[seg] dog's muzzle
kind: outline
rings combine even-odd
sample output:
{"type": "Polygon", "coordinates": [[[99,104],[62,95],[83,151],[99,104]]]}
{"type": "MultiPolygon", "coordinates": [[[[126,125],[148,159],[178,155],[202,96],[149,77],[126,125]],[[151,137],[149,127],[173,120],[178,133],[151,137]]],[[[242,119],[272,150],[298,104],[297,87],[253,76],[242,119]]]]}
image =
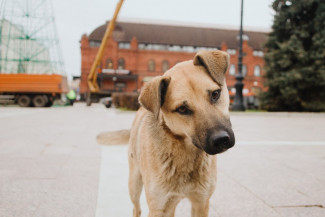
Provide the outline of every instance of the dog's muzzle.
{"type": "Polygon", "coordinates": [[[205,148],[204,146],[204,151],[209,154],[212,155],[224,152],[225,151],[234,146],[235,142],[235,139],[234,134],[232,130],[220,130],[216,131],[213,131],[207,138],[207,142],[205,148]]]}

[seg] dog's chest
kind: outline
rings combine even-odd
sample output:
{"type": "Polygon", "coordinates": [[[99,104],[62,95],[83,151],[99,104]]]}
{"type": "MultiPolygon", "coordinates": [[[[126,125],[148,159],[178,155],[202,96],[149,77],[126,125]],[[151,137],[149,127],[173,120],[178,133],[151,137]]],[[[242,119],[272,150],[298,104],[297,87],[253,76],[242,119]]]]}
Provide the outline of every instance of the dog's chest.
{"type": "Polygon", "coordinates": [[[182,193],[195,190],[198,190],[198,188],[204,188],[212,184],[213,178],[209,172],[211,169],[211,160],[207,158],[188,158],[190,159],[182,158],[176,158],[172,156],[166,156],[161,162],[159,181],[162,186],[167,190],[175,192],[182,192],[182,193]]]}

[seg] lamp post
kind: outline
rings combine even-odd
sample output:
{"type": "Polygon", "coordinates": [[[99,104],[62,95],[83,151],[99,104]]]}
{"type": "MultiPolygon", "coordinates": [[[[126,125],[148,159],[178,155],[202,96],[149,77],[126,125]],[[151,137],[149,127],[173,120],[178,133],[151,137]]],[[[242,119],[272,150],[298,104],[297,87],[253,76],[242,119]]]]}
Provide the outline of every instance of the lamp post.
{"type": "Polygon", "coordinates": [[[244,84],[242,82],[244,78],[242,72],[242,62],[243,54],[242,50],[243,34],[243,29],[242,25],[243,21],[243,0],[241,0],[241,19],[240,23],[239,42],[239,46],[238,65],[238,73],[236,76],[236,80],[237,80],[235,85],[236,91],[234,102],[232,106],[232,110],[235,111],[245,111],[245,107],[243,103],[243,96],[242,92],[244,84]]]}

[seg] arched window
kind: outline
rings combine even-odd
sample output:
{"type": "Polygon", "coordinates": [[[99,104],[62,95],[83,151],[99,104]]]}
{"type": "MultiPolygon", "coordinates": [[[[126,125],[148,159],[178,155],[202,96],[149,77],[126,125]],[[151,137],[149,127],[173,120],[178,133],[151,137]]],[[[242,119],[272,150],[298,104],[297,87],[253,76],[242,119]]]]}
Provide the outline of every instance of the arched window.
{"type": "Polygon", "coordinates": [[[254,76],[259,77],[261,74],[261,67],[259,65],[255,65],[254,70],[254,76]]]}
{"type": "Polygon", "coordinates": [[[242,67],[242,75],[245,76],[246,76],[247,72],[247,66],[243,64],[242,67]]]}
{"type": "Polygon", "coordinates": [[[114,67],[113,66],[113,62],[111,58],[108,58],[106,61],[106,68],[109,69],[113,69],[114,67]]]}
{"type": "Polygon", "coordinates": [[[163,60],[162,65],[162,71],[165,72],[169,69],[169,62],[167,60],[163,60]]]}
{"type": "Polygon", "coordinates": [[[122,58],[121,57],[118,61],[118,69],[125,69],[125,60],[122,58]]]}
{"type": "Polygon", "coordinates": [[[155,64],[154,60],[149,60],[148,63],[148,71],[150,72],[154,72],[155,70],[155,64]]]}
{"type": "Polygon", "coordinates": [[[235,64],[231,64],[229,70],[229,74],[231,75],[235,75],[236,73],[236,69],[235,64]]]}

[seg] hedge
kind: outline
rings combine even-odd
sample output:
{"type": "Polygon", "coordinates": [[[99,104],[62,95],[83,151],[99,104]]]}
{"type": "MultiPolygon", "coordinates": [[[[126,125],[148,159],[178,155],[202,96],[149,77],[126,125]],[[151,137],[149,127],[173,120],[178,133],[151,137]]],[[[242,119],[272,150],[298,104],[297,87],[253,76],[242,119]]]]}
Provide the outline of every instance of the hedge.
{"type": "Polygon", "coordinates": [[[138,101],[139,94],[137,93],[114,93],[112,96],[112,101],[113,105],[117,108],[124,108],[130,110],[138,110],[140,106],[140,105],[138,101]]]}

